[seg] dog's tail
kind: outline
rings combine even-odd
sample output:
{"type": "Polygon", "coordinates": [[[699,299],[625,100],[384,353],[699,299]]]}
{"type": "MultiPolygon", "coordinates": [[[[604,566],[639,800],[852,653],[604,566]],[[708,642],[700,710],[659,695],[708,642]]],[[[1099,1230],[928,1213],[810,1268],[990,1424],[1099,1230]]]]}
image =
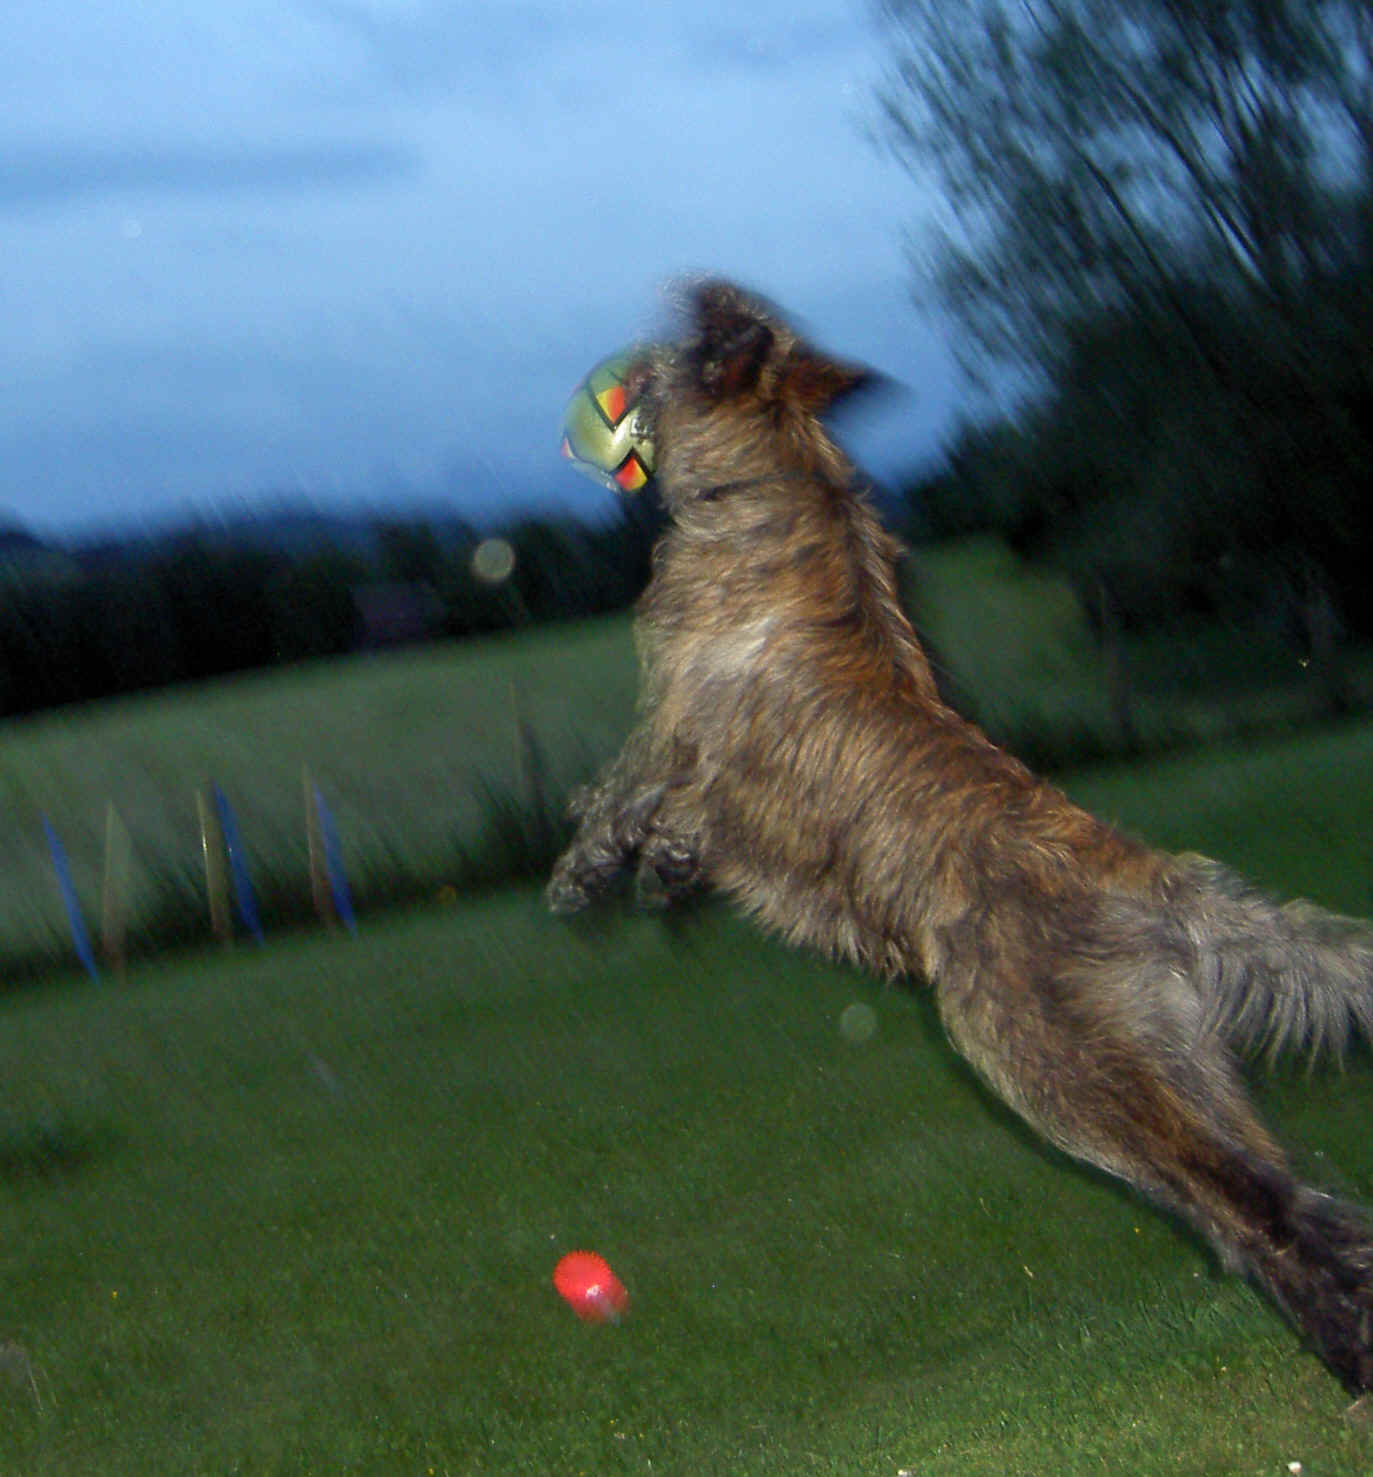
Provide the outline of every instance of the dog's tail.
{"type": "Polygon", "coordinates": [[[1210,1025],[1243,1049],[1275,1055],[1290,1046],[1339,1055],[1354,1029],[1373,1041],[1373,925],[1332,913],[1302,900],[1278,904],[1217,863],[1199,856],[1179,856],[1173,896],[1174,916],[1185,933],[1192,975],[1210,1025]]]}

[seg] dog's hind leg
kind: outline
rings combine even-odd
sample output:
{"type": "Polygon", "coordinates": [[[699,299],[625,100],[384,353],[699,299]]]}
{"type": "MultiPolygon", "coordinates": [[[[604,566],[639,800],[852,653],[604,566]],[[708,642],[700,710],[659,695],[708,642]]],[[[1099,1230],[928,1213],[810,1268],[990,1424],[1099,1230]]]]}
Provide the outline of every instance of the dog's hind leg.
{"type": "Polygon", "coordinates": [[[1373,1232],[1356,1211],[1299,1183],[1248,1101],[1233,1063],[1217,1037],[1169,1040],[1150,1023],[1135,1028],[1130,1011],[1110,1012],[1063,989],[1060,981],[998,969],[994,976],[952,963],[939,982],[940,1012],[955,1043],[996,1090],[1039,1131],[1067,1152],[1125,1180],[1193,1226],[1213,1244],[1227,1268],[1247,1274],[1277,1303],[1324,1361],[1354,1391],[1373,1390],[1373,1232]]]}

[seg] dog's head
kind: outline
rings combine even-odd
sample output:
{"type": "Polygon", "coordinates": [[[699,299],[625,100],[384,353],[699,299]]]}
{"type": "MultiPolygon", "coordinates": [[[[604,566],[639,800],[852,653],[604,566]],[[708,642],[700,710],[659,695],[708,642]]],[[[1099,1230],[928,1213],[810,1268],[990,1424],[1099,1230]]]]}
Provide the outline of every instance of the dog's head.
{"type": "MultiPolygon", "coordinates": [[[[766,301],[722,280],[692,284],[683,295],[685,332],[678,341],[653,345],[613,360],[624,392],[613,397],[670,509],[735,485],[781,475],[832,473],[842,458],[821,425],[823,413],[872,378],[866,369],[836,361],[808,344],[766,301]]],[[[618,467],[624,449],[606,432],[604,462],[574,451],[568,453],[624,486],[618,467]]]]}

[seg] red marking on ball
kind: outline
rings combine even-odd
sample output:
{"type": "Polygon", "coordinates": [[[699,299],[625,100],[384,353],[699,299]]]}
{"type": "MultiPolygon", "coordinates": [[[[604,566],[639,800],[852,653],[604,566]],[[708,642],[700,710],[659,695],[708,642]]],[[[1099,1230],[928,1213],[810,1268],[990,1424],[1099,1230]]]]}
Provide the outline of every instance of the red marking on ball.
{"type": "Polygon", "coordinates": [[[584,1251],[572,1251],[563,1256],[554,1270],[553,1281],[556,1290],[566,1300],[578,1317],[587,1322],[618,1322],[630,1302],[627,1290],[602,1257],[595,1253],[584,1251]]]}

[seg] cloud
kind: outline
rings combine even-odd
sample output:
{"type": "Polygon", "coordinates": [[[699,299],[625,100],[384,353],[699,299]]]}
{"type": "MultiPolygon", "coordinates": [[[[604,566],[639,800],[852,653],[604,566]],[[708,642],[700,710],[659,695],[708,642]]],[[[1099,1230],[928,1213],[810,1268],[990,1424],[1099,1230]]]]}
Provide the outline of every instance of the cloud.
{"type": "Polygon", "coordinates": [[[556,457],[556,424],[566,394],[591,362],[619,343],[664,329],[661,283],[686,270],[718,271],[755,285],[810,322],[823,343],[910,382],[919,393],[889,443],[923,434],[942,400],[943,369],[909,309],[898,222],[906,210],[904,178],[864,142],[854,117],[879,61],[860,0],[681,0],[628,12],[567,0],[286,0],[195,0],[131,10],[120,0],[57,0],[18,11],[0,53],[0,255],[7,263],[5,340],[0,345],[0,498],[44,521],[77,516],[111,498],[130,509],[291,483],[336,495],[377,485],[379,469],[468,503],[488,486],[521,497],[590,497],[556,457]]]}
{"type": "Polygon", "coordinates": [[[297,192],[390,183],[418,173],[418,155],[390,144],[327,141],[300,145],[241,147],[142,145],[115,147],[72,145],[50,148],[33,147],[12,150],[0,175],[0,209],[55,205],[87,197],[134,193],[184,196],[250,192],[297,192]]]}
{"type": "Polygon", "coordinates": [[[850,20],[823,6],[817,13],[768,18],[766,11],[739,11],[729,14],[698,14],[685,25],[686,55],[713,81],[726,72],[755,73],[780,72],[798,65],[818,61],[831,64],[841,55],[857,51],[862,37],[850,20]]]}
{"type": "Polygon", "coordinates": [[[783,72],[797,64],[834,59],[861,43],[852,17],[836,11],[833,0],[761,0],[746,11],[730,0],[697,0],[689,6],[639,6],[633,13],[587,7],[579,0],[508,0],[500,6],[454,5],[448,0],[424,0],[399,6],[371,0],[302,0],[300,13],[329,29],[350,64],[320,83],[321,95],[339,100],[457,96],[470,106],[493,106],[509,117],[514,105],[545,108],[579,98],[590,107],[616,111],[626,92],[708,84],[783,72]]]}
{"type": "Polygon", "coordinates": [[[496,6],[423,3],[399,7],[375,4],[373,0],[302,0],[301,12],[331,32],[336,53],[346,61],[332,74],[316,80],[318,95],[326,101],[343,102],[396,98],[411,104],[426,98],[459,94],[470,103],[480,100],[508,111],[515,99],[535,97],[545,88],[548,60],[582,43],[588,28],[586,14],[549,4],[507,3],[496,6]]]}

